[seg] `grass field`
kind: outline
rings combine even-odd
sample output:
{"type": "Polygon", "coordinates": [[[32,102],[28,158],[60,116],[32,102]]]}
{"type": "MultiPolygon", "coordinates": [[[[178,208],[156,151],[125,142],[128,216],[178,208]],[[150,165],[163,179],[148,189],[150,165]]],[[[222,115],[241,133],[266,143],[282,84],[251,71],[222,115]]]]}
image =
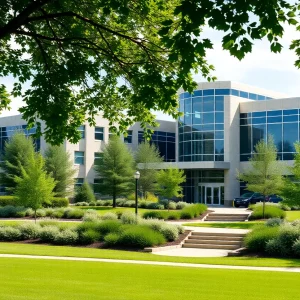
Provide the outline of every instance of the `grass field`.
{"type": "Polygon", "coordinates": [[[300,211],[286,211],[286,219],[289,221],[293,221],[297,219],[300,219],[300,211]]]}
{"type": "Polygon", "coordinates": [[[81,257],[94,258],[116,259],[133,260],[156,261],[175,262],[192,263],[222,265],[253,266],[280,267],[300,267],[300,259],[285,259],[267,258],[245,257],[221,257],[203,258],[181,257],[164,256],[147,253],[128,251],[112,250],[76,247],[58,246],[34,245],[18,243],[0,243],[0,254],[16,254],[31,255],[54,256],[81,257]]]}
{"type": "Polygon", "coordinates": [[[187,223],[181,224],[185,226],[200,227],[219,228],[244,229],[250,229],[259,224],[264,223],[262,222],[252,221],[254,222],[228,222],[220,223],[222,222],[216,223],[203,222],[199,223],[187,223]]]}
{"type": "Polygon", "coordinates": [[[269,272],[236,270],[206,269],[200,269],[180,267],[138,265],[130,265],[114,263],[83,262],[77,261],[51,261],[34,259],[0,258],[0,269],[5,271],[0,274],[1,286],[0,299],[6,300],[27,299],[52,300],[54,299],[75,300],[103,299],[108,300],[133,300],[137,299],[150,300],[212,299],[216,300],[235,299],[251,300],[258,299],[299,299],[299,289],[300,273],[269,272]]]}

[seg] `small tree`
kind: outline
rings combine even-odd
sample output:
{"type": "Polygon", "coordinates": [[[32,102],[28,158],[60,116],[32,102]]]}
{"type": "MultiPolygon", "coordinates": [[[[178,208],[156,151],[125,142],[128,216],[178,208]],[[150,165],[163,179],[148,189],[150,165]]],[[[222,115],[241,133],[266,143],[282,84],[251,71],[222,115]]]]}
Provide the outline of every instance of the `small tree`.
{"type": "Polygon", "coordinates": [[[105,147],[103,153],[103,159],[96,161],[95,166],[95,170],[99,176],[99,177],[103,178],[103,182],[99,185],[99,189],[101,193],[107,194],[113,196],[113,207],[116,207],[116,196],[126,194],[133,189],[133,179],[134,172],[133,167],[134,163],[132,154],[128,149],[126,145],[122,142],[118,136],[112,136],[109,141],[109,142],[105,147]]]}
{"type": "Polygon", "coordinates": [[[92,202],[96,200],[94,193],[90,185],[87,181],[84,181],[84,182],[81,186],[76,189],[74,201],[77,202],[92,202]]]}
{"type": "Polygon", "coordinates": [[[32,208],[34,211],[35,222],[36,220],[36,213],[37,209],[41,208],[43,203],[50,203],[51,199],[53,196],[53,190],[55,186],[55,182],[53,178],[47,174],[44,168],[44,160],[40,153],[33,153],[28,159],[28,164],[25,169],[23,166],[19,165],[21,172],[21,176],[15,176],[14,178],[16,185],[14,193],[18,204],[23,206],[32,208]]]}
{"type": "Polygon", "coordinates": [[[17,132],[5,143],[4,152],[1,159],[0,167],[2,172],[0,174],[0,179],[1,185],[5,186],[7,193],[12,193],[14,188],[16,187],[16,183],[14,179],[15,176],[21,176],[22,172],[20,166],[26,169],[29,163],[30,159],[35,152],[33,140],[29,137],[28,139],[22,132],[17,132]]]}
{"type": "Polygon", "coordinates": [[[296,205],[296,206],[300,205],[300,152],[300,143],[298,142],[294,144],[296,152],[294,156],[294,162],[292,167],[289,167],[289,170],[292,176],[292,178],[287,177],[284,179],[284,183],[281,190],[280,194],[283,198],[285,202],[286,202],[290,205],[296,205]]]}
{"type": "Polygon", "coordinates": [[[54,187],[54,192],[57,197],[64,197],[68,196],[73,192],[74,182],[74,176],[76,171],[73,167],[73,163],[70,159],[70,154],[64,150],[63,146],[54,146],[50,145],[46,150],[44,155],[45,159],[45,168],[48,174],[50,174],[56,182],[55,189],[54,187]]]}
{"type": "Polygon", "coordinates": [[[283,180],[283,164],[277,160],[277,149],[274,143],[272,136],[268,136],[268,141],[266,142],[263,140],[259,141],[255,146],[255,150],[251,159],[249,159],[250,164],[250,168],[246,170],[242,173],[238,173],[238,179],[242,181],[246,182],[247,190],[254,192],[260,193],[264,196],[263,205],[263,219],[265,215],[265,196],[272,194],[277,194],[280,190],[282,186],[283,180]]]}
{"type": "Polygon", "coordinates": [[[138,169],[140,173],[139,185],[140,189],[147,200],[148,193],[153,192],[157,189],[156,179],[158,171],[155,167],[160,163],[164,161],[160,154],[158,150],[154,144],[150,145],[150,142],[144,142],[139,145],[135,154],[135,161],[138,166],[138,169]]]}
{"type": "Polygon", "coordinates": [[[184,175],[184,171],[177,168],[170,168],[165,170],[160,170],[157,174],[157,178],[158,190],[159,192],[162,196],[167,198],[168,202],[168,210],[169,208],[169,202],[171,198],[176,197],[183,197],[182,192],[182,186],[180,185],[186,181],[186,176],[184,175]]]}

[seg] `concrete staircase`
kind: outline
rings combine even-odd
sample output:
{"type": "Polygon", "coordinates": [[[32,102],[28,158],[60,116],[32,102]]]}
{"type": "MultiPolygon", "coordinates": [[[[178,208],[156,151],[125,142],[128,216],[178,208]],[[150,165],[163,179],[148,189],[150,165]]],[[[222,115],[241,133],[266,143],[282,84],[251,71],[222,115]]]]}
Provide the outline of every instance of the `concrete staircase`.
{"type": "Polygon", "coordinates": [[[215,213],[211,213],[206,216],[205,221],[212,222],[235,222],[246,221],[249,216],[249,214],[227,214],[215,213]]]}
{"type": "Polygon", "coordinates": [[[239,234],[233,233],[219,233],[199,232],[193,232],[185,241],[182,247],[187,248],[213,249],[235,250],[241,248],[243,239],[245,235],[244,233],[239,234]]]}

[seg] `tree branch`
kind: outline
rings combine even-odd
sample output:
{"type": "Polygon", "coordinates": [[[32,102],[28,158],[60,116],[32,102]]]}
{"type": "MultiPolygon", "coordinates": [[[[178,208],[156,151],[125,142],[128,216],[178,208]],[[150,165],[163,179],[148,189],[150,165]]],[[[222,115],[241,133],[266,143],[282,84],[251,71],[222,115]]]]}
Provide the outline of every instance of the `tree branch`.
{"type": "Polygon", "coordinates": [[[5,25],[1,28],[0,29],[0,40],[6,36],[12,33],[24,24],[25,24],[31,14],[49,2],[54,1],[52,0],[36,0],[38,1],[33,1],[19,14],[11,20],[5,25]]]}

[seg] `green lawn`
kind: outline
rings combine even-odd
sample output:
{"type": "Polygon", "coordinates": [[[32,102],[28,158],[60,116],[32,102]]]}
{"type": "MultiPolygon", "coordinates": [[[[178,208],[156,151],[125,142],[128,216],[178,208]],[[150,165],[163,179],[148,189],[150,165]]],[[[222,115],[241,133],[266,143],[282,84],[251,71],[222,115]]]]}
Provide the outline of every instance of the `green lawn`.
{"type": "Polygon", "coordinates": [[[289,221],[293,221],[297,219],[300,219],[300,211],[286,211],[286,219],[289,221]]]}
{"type": "Polygon", "coordinates": [[[181,224],[185,226],[200,227],[221,228],[242,229],[250,229],[259,224],[264,223],[262,222],[252,221],[254,222],[237,222],[211,223],[207,222],[195,223],[187,223],[181,224]]]}
{"type": "Polygon", "coordinates": [[[5,271],[0,274],[1,286],[0,299],[6,300],[25,299],[54,300],[52,299],[77,300],[101,299],[110,300],[133,300],[137,299],[148,300],[185,300],[212,299],[216,300],[235,299],[251,300],[258,299],[262,300],[273,299],[299,299],[299,289],[300,273],[271,272],[255,271],[211,269],[199,269],[183,267],[156,266],[74,261],[53,261],[31,259],[9,258],[0,258],[0,269],[5,271]]]}
{"type": "Polygon", "coordinates": [[[286,259],[266,258],[244,257],[221,257],[203,258],[181,257],[164,256],[147,253],[126,251],[99,249],[77,247],[57,246],[35,245],[16,243],[0,243],[0,254],[18,254],[29,255],[56,256],[79,257],[97,258],[114,259],[135,260],[155,261],[176,262],[191,263],[228,265],[251,266],[283,267],[300,267],[300,259],[286,259]]]}

